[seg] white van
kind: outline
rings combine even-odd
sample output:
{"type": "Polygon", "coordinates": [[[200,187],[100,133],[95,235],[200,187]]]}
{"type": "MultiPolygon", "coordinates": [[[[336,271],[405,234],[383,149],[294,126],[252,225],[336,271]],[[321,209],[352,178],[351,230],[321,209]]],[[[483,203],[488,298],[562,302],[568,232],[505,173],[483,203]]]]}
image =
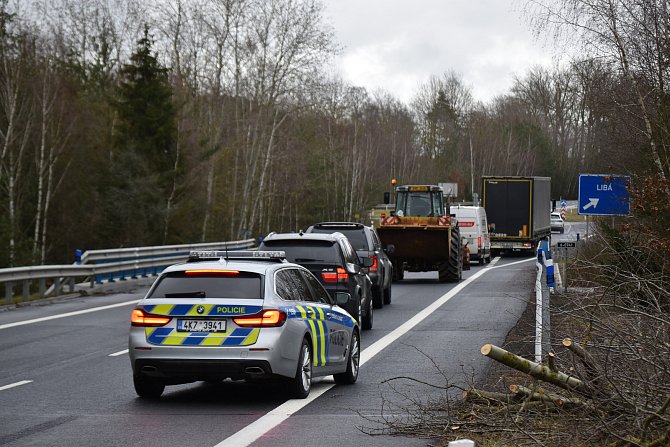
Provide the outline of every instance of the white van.
{"type": "Polygon", "coordinates": [[[471,260],[477,260],[480,265],[491,261],[491,243],[489,235],[486,213],[484,208],[479,206],[453,205],[450,208],[450,214],[457,219],[460,230],[462,240],[467,241],[468,247],[470,251],[471,260]]]}

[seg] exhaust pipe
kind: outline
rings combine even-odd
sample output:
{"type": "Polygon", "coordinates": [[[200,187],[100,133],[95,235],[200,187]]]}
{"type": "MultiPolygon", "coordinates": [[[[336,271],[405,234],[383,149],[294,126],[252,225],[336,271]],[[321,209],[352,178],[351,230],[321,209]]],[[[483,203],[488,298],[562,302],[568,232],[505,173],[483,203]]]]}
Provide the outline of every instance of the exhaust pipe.
{"type": "Polygon", "coordinates": [[[158,369],[154,366],[143,366],[142,368],[142,372],[149,373],[157,373],[158,371],[158,369]]]}
{"type": "Polygon", "coordinates": [[[257,366],[253,366],[251,367],[247,367],[245,370],[246,373],[252,375],[258,375],[265,374],[265,371],[261,368],[257,366]]]}

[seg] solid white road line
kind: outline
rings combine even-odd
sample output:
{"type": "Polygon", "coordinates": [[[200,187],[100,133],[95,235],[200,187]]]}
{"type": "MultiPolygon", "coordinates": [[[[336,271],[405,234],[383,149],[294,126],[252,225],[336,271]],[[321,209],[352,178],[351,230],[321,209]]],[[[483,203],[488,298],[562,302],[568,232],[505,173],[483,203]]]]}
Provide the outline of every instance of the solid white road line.
{"type": "MultiPolygon", "coordinates": [[[[277,426],[304,407],[332,388],[336,384],[320,382],[314,385],[307,399],[292,399],[277,407],[247,426],[219,443],[214,447],[246,447],[277,426]]],[[[413,328],[475,280],[493,268],[500,258],[495,257],[488,268],[484,268],[456,286],[430,305],[390,333],[380,339],[361,352],[360,367],[370,360],[388,346],[413,328]]],[[[532,259],[495,267],[498,268],[532,260],[532,259]]]]}
{"type": "Polygon", "coordinates": [[[0,325],[0,330],[14,327],[52,320],[95,312],[114,308],[132,305],[137,304],[138,300],[134,300],[121,303],[77,311],[70,312],[62,314],[39,318],[11,323],[0,325]]]}
{"type": "Polygon", "coordinates": [[[126,354],[130,351],[128,349],[124,349],[126,350],[119,351],[108,355],[108,356],[113,357],[119,356],[125,354],[126,354]]]}
{"type": "Polygon", "coordinates": [[[32,380],[25,380],[11,384],[3,386],[0,386],[0,391],[6,390],[12,388],[23,385],[33,382],[32,380]]]}

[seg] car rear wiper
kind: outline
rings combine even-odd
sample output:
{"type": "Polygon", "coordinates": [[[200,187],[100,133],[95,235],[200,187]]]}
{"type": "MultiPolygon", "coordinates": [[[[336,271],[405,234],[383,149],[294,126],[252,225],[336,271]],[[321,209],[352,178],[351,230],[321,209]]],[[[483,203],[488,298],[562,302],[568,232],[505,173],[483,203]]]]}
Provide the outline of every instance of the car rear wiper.
{"type": "Polygon", "coordinates": [[[323,260],[321,259],[303,258],[297,258],[296,257],[295,262],[323,262],[323,260]]]}
{"type": "Polygon", "coordinates": [[[182,297],[187,298],[191,297],[198,298],[203,298],[207,297],[205,291],[192,291],[190,292],[181,292],[169,293],[165,293],[165,297],[168,298],[177,298],[182,297]]]}

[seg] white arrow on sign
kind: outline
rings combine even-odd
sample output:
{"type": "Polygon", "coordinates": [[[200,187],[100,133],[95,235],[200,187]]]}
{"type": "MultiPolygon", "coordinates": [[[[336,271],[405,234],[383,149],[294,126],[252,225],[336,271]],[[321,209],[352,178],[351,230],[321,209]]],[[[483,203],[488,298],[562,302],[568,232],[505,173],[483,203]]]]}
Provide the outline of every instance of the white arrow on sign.
{"type": "Polygon", "coordinates": [[[595,208],[596,208],[598,203],[600,199],[598,198],[589,198],[589,202],[585,205],[583,206],[583,210],[586,210],[592,207],[595,208]]]}

